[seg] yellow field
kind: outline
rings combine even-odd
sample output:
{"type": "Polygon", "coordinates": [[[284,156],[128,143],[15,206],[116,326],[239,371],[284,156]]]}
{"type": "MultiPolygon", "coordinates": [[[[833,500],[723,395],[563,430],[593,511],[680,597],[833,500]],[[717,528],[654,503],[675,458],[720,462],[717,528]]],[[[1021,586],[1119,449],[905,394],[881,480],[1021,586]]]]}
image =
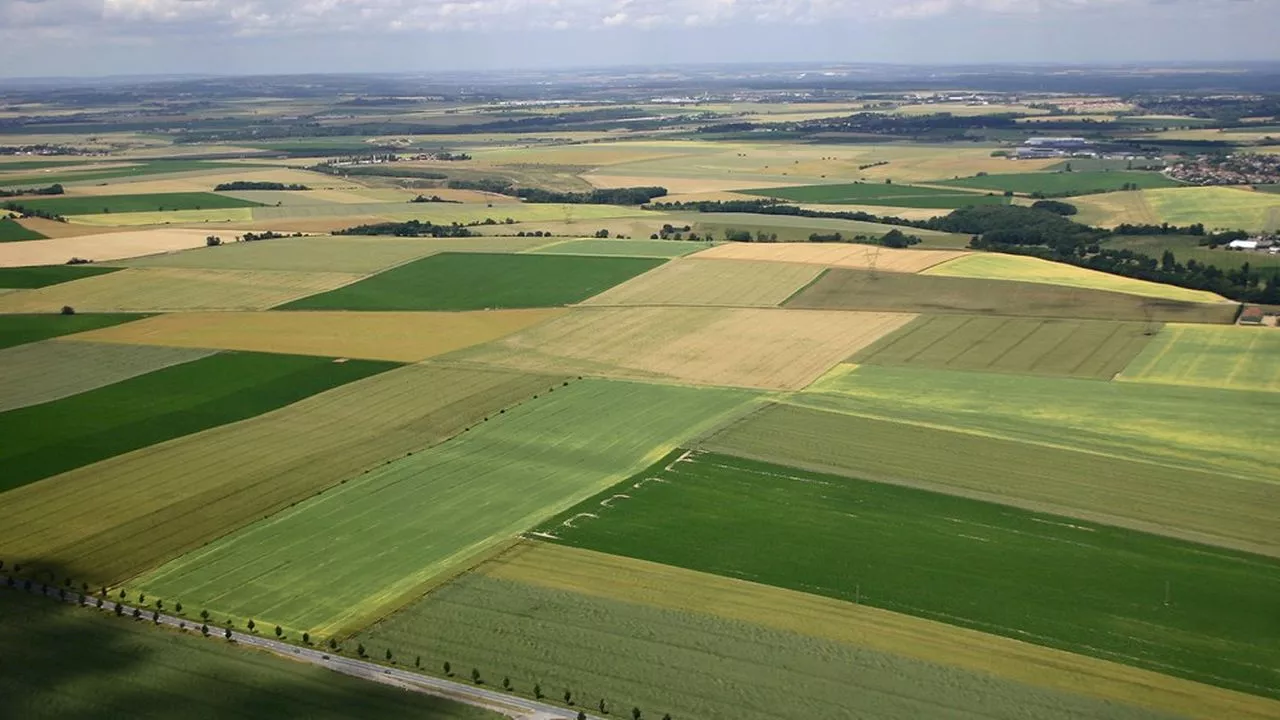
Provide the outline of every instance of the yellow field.
{"type": "Polygon", "coordinates": [[[1280,702],[941,623],[804,593],[565,546],[527,542],[482,566],[479,572],[493,578],[678,612],[705,614],[970,671],[1033,686],[1166,712],[1172,716],[1208,720],[1274,720],[1280,717],[1280,702]]]}
{"type": "Polygon", "coordinates": [[[684,305],[738,307],[772,307],[780,304],[816,278],[823,268],[813,265],[742,261],[709,260],[686,258],[673,261],[587,300],[584,305],[684,305]]]}
{"type": "Polygon", "coordinates": [[[115,195],[124,193],[133,194],[145,194],[212,191],[216,185],[240,180],[302,184],[314,189],[354,185],[349,181],[319,173],[260,165],[245,164],[243,170],[222,168],[211,172],[199,170],[168,175],[159,178],[144,176],[133,178],[125,177],[68,186],[69,195],[86,196],[115,195]]]}
{"type": "Polygon", "coordinates": [[[944,262],[969,255],[962,251],[926,250],[908,250],[856,244],[818,243],[726,243],[698,253],[695,257],[701,259],[722,259],[767,261],[859,269],[875,268],[882,271],[911,273],[920,272],[944,262]]]}
{"type": "Polygon", "coordinates": [[[207,231],[178,229],[154,229],[148,230],[104,233],[30,241],[0,243],[0,267],[64,264],[73,257],[98,261],[113,260],[206,246],[207,231]]]}
{"type": "Polygon", "coordinates": [[[48,287],[12,293],[0,298],[0,313],[31,313],[56,312],[68,304],[80,312],[146,312],[212,310],[261,310],[316,293],[334,289],[361,279],[363,275],[348,273],[308,273],[277,271],[203,270],[179,268],[130,268],[118,272],[86,278],[48,287]]]}
{"type": "Polygon", "coordinates": [[[208,234],[219,234],[225,231],[218,225],[225,223],[240,222],[252,222],[254,208],[232,208],[227,209],[164,211],[96,214],[75,216],[73,223],[104,227],[121,227],[178,224],[205,224],[208,234]]]}
{"type": "Polygon", "coordinates": [[[1209,229],[1273,230],[1280,227],[1280,194],[1261,192],[1235,187],[1183,187],[1109,193],[1072,198],[1070,202],[1078,207],[1080,212],[1076,219],[1084,223],[1108,227],[1123,223],[1169,224],[1184,225],[1201,222],[1209,229]]]}
{"type": "Polygon", "coordinates": [[[581,308],[560,318],[494,342],[448,356],[448,360],[489,365],[532,372],[551,372],[639,379],[655,379],[697,384],[790,390],[802,389],[840,361],[915,318],[911,314],[732,308],[581,308]]]}
{"type": "Polygon", "coordinates": [[[1140,296],[1192,302],[1230,302],[1213,293],[1135,279],[1032,257],[991,253],[980,253],[958,258],[925,270],[923,274],[930,275],[1018,281],[1118,292],[1140,296]]]}
{"type": "Polygon", "coordinates": [[[1137,224],[1160,224],[1162,220],[1148,201],[1146,191],[1123,191],[1069,198],[1069,202],[1078,208],[1078,214],[1074,219],[1081,223],[1101,227],[1113,227],[1122,223],[1137,224]]]}
{"type": "Polygon", "coordinates": [[[254,351],[412,362],[490,341],[564,314],[563,310],[538,309],[447,313],[423,312],[227,312],[170,314],[77,335],[75,339],[117,343],[254,351]]]}

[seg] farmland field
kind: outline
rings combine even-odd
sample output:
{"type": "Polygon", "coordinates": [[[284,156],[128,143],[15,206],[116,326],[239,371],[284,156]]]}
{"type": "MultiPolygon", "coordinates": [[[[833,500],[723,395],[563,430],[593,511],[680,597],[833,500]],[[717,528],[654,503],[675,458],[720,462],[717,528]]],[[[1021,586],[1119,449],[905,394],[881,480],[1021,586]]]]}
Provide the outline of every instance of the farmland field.
{"type": "MultiPolygon", "coordinates": [[[[48,185],[55,183],[65,184],[98,182],[108,180],[197,171],[231,167],[253,167],[233,164],[183,160],[155,160],[110,167],[96,167],[91,164],[75,163],[75,167],[63,167],[52,173],[18,175],[14,174],[0,177],[0,187],[12,187],[36,184],[48,185]]],[[[0,170],[9,170],[12,163],[0,164],[0,170]]],[[[32,170],[47,167],[48,163],[41,163],[39,168],[33,166],[25,169],[32,170]]]]}
{"type": "Polygon", "coordinates": [[[260,204],[211,193],[159,193],[145,194],[23,199],[20,204],[25,207],[65,216],[145,212],[160,212],[180,210],[209,210],[256,207],[260,204]]]}
{"type": "Polygon", "coordinates": [[[855,183],[851,184],[818,185],[754,189],[739,191],[745,194],[759,195],[802,203],[870,205],[910,208],[925,208],[954,209],[973,205],[1006,204],[1008,199],[1000,195],[883,183],[855,183]]]}
{"type": "Polygon", "coordinates": [[[211,351],[155,347],[132,347],[66,340],[50,340],[0,350],[0,413],[17,408],[52,401],[111,384],[170,366],[192,361],[210,355],[211,351]]]}
{"type": "Polygon", "coordinates": [[[117,271],[117,268],[96,267],[81,265],[73,266],[59,265],[57,266],[42,266],[11,268],[0,267],[0,288],[9,288],[22,289],[39,288],[92,276],[106,274],[117,271]]]}
{"type": "Polygon", "coordinates": [[[105,231],[82,235],[59,237],[38,241],[0,244],[0,267],[47,265],[63,265],[73,258],[97,261],[112,260],[206,246],[208,231],[166,228],[135,231],[105,231]]]}
{"type": "Polygon", "coordinates": [[[60,400],[0,413],[0,431],[8,440],[0,450],[6,470],[0,492],[153,444],[266,412],[335,386],[389,369],[391,364],[369,361],[338,363],[322,358],[242,353],[223,353],[160,369],[60,400]]]}
{"type": "Polygon", "coordinates": [[[125,323],[146,317],[145,315],[123,314],[80,314],[67,316],[52,314],[0,314],[0,349],[52,338],[125,323]]]}
{"type": "Polygon", "coordinates": [[[903,365],[942,369],[1057,375],[1110,379],[1123,370],[1150,342],[1149,327],[1146,323],[951,315],[932,315],[919,318],[895,333],[885,337],[854,355],[850,362],[873,365],[903,365]]]}
{"type": "Polygon", "coordinates": [[[986,720],[998,718],[1166,718],[1159,710],[1205,718],[1253,716],[1269,706],[1269,701],[851,603],[620,557],[543,543],[524,543],[356,637],[375,655],[390,647],[400,659],[421,656],[425,667],[479,668],[490,683],[509,676],[517,692],[528,695],[536,681],[553,697],[567,687],[590,710],[603,697],[616,714],[636,706],[653,718],[668,710],[676,717],[759,720],[796,716],[837,718],[853,712],[876,718],[962,717],[986,720]]]}
{"type": "Polygon", "coordinates": [[[829,400],[822,402],[774,406],[750,416],[705,441],[707,449],[874,480],[916,486],[1049,512],[1257,552],[1280,557],[1280,542],[1274,533],[1278,514],[1267,498],[1274,492],[1270,484],[1216,473],[1189,470],[1101,455],[1067,446],[1027,442],[945,426],[893,421],[859,414],[861,406],[829,400]]]}
{"type": "Polygon", "coordinates": [[[11,218],[7,217],[0,217],[0,242],[28,241],[45,239],[44,235],[29,229],[23,226],[11,218]]]}
{"type": "Polygon", "coordinates": [[[444,253],[408,263],[339,289],[295,301],[283,307],[294,310],[349,310],[372,311],[414,310],[478,310],[498,308],[554,307],[581,301],[661,264],[661,260],[634,258],[444,253]]]}
{"type": "Polygon", "coordinates": [[[816,281],[786,302],[786,307],[820,309],[847,309],[988,315],[1163,322],[1170,321],[1216,323],[1234,322],[1237,305],[1225,303],[1194,303],[1083,288],[1075,288],[1037,283],[919,274],[883,273],[837,268],[827,271],[816,281]]]}
{"type": "Polygon", "coordinates": [[[1029,173],[999,174],[937,181],[932,184],[995,191],[1011,191],[1019,193],[1042,193],[1049,196],[1078,195],[1122,190],[1125,185],[1134,184],[1140,189],[1180,187],[1181,183],[1157,172],[1124,171],[1029,173]]]}
{"type": "Polygon", "coordinates": [[[153,317],[125,327],[84,334],[77,339],[107,342],[197,348],[210,348],[413,362],[490,341],[556,317],[564,311],[545,309],[440,313],[422,312],[226,312],[170,314],[153,317]]]}
{"type": "Polygon", "coordinates": [[[937,264],[966,256],[963,252],[940,250],[905,250],[858,244],[821,243],[727,243],[698,254],[699,259],[726,259],[786,262],[858,269],[874,268],[888,272],[918,273],[937,264]]]}
{"type": "Polygon", "coordinates": [[[1241,228],[1253,231],[1274,230],[1280,227],[1280,195],[1230,187],[1183,187],[1108,194],[1071,200],[1081,209],[1080,221],[1114,225],[1122,222],[1185,225],[1202,222],[1207,229],[1224,228],[1241,228]],[[1127,196],[1117,200],[1116,195],[1127,196]]]}
{"type": "Polygon", "coordinates": [[[913,316],[901,313],[871,313],[743,308],[655,307],[616,308],[583,307],[555,320],[491,343],[449,356],[449,360],[537,372],[553,372],[771,389],[801,389],[850,354],[910,321],[913,316]]]}
{"type": "Polygon", "coordinates": [[[816,473],[723,455],[705,454],[649,469],[643,476],[660,480],[612,487],[543,525],[560,543],[852,601],[1149,669],[1279,700],[1280,688],[1272,669],[1280,658],[1280,632],[1274,620],[1273,599],[1280,590],[1280,559],[1245,554],[1148,534],[912,488],[816,473]]]}
{"type": "Polygon", "coordinates": [[[659,240],[578,239],[559,242],[529,251],[536,254],[554,254],[674,258],[709,248],[711,243],[701,242],[659,240]]]}
{"type": "Polygon", "coordinates": [[[1280,365],[1276,361],[1280,356],[1280,334],[1265,328],[1251,328],[1234,326],[1214,327],[1175,324],[1166,326],[1148,347],[1125,368],[1119,379],[1136,382],[1228,388],[1246,391],[1280,391],[1280,365]]]}
{"type": "MultiPolygon", "coordinates": [[[[760,231],[777,236],[778,242],[807,242],[811,234],[829,234],[839,231],[846,239],[861,235],[879,237],[894,229],[892,225],[877,223],[826,218],[738,213],[699,214],[692,224],[695,231],[719,238],[727,230],[747,230],[753,233],[760,231]]],[[[934,248],[965,248],[969,239],[967,235],[911,228],[910,233],[923,239],[921,247],[934,248]]]]}
{"type": "Polygon", "coordinates": [[[694,257],[674,260],[657,269],[639,276],[590,299],[584,304],[601,306],[682,305],[740,307],[771,307],[779,305],[815,279],[821,271],[820,267],[801,264],[784,264],[759,261],[720,261],[694,257]]]}
{"type": "Polygon", "coordinates": [[[982,253],[963,256],[923,270],[925,274],[940,276],[1019,281],[1118,292],[1146,297],[1201,303],[1225,302],[1223,298],[1213,293],[1131,278],[1033,257],[992,253],[982,253]]]}
{"type": "Polygon", "coordinates": [[[682,442],[713,427],[752,399],[751,393],[583,379],[540,396],[483,423],[437,447],[397,460],[169,563],[130,584],[150,595],[178,598],[242,619],[253,617],[324,637],[374,619],[421,592],[422,585],[466,558],[509,539],[555,513],[645,467],[682,442]]]}
{"type": "Polygon", "coordinates": [[[319,720],[392,717],[421,720],[498,720],[501,716],[461,704],[378,685],[253,649],[232,647],[220,638],[202,638],[197,631],[160,630],[143,623],[109,617],[102,611],[65,606],[41,597],[4,589],[0,598],[0,611],[9,621],[0,623],[0,650],[7,656],[22,655],[22,662],[9,664],[0,679],[0,691],[12,716],[35,720],[63,717],[128,717],[145,720],[174,717],[177,702],[185,719],[208,720],[232,717],[253,720],[298,716],[319,720]]]}
{"type": "Polygon", "coordinates": [[[554,385],[561,379],[500,372],[409,366],[365,378],[249,419],[155,445],[5,493],[0,528],[0,549],[5,559],[51,565],[98,583],[117,583],[382,464],[440,442],[554,385]]]}
{"type": "Polygon", "coordinates": [[[44,288],[29,290],[0,297],[0,312],[55,312],[67,304],[78,311],[99,312],[136,312],[214,310],[253,310],[264,309],[308,295],[333,289],[359,280],[363,276],[349,273],[305,273],[286,271],[209,270],[178,268],[128,268],[120,272],[88,278],[44,288]]]}

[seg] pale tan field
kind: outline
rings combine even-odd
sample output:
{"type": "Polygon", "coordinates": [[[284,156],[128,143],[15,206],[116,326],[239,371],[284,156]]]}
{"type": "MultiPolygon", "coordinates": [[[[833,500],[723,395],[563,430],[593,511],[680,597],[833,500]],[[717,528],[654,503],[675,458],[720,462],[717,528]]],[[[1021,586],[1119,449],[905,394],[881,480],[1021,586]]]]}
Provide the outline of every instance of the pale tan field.
{"type": "Polygon", "coordinates": [[[75,339],[101,342],[193,348],[223,349],[413,362],[487,342],[564,314],[564,309],[460,312],[222,312],[169,314],[77,335],[75,339]]]}
{"type": "Polygon", "coordinates": [[[558,545],[525,542],[478,570],[489,577],[679,612],[702,613],[962,669],[1029,685],[1162,711],[1176,717],[1204,720],[1274,720],[1280,717],[1280,702],[941,623],[814,595],[632,559],[558,545]]]}
{"type": "Polygon", "coordinates": [[[29,313],[56,312],[68,304],[80,312],[147,312],[213,310],[261,310],[316,293],[334,289],[361,279],[364,275],[349,273],[309,273],[278,271],[254,271],[171,268],[129,268],[118,272],[86,278],[48,287],[8,294],[0,299],[0,313],[29,313]]]}
{"type": "Polygon", "coordinates": [[[673,261],[628,281],[586,301],[584,305],[607,306],[676,305],[738,307],[770,307],[777,306],[814,280],[823,268],[816,265],[701,259],[695,257],[673,261]]]}
{"type": "Polygon", "coordinates": [[[1078,208],[1079,212],[1075,219],[1080,223],[1102,227],[1113,227],[1122,223],[1139,224],[1158,224],[1162,222],[1160,216],[1147,200],[1146,191],[1126,191],[1070,198],[1070,202],[1078,208]]]}
{"type": "Polygon", "coordinates": [[[963,251],[898,249],[856,244],[826,243],[726,243],[697,253],[692,259],[746,260],[809,264],[818,266],[863,269],[874,268],[888,272],[917,273],[944,262],[970,255],[963,251]]]}
{"type": "Polygon", "coordinates": [[[168,229],[156,229],[122,232],[102,232],[91,234],[42,240],[0,243],[0,267],[63,264],[73,258],[103,261],[127,258],[206,246],[208,232],[200,230],[168,229]]]}
{"type": "Polygon", "coordinates": [[[207,228],[209,234],[221,234],[229,223],[243,223],[252,222],[254,218],[253,208],[231,208],[226,209],[192,210],[95,214],[75,216],[73,222],[86,225],[115,228],[165,225],[192,226],[207,228]]]}
{"type": "Polygon", "coordinates": [[[915,318],[908,314],[742,308],[643,308],[576,308],[567,315],[497,341],[452,355],[444,359],[533,372],[551,372],[794,391],[806,386],[843,359],[915,318]]]}
{"type": "Polygon", "coordinates": [[[22,225],[49,238],[58,238],[75,237],[113,232],[114,228],[90,226],[67,222],[60,222],[38,218],[26,218],[18,221],[22,225]]]}
{"type": "Polygon", "coordinates": [[[68,187],[68,195],[114,195],[123,193],[140,194],[211,191],[219,184],[242,180],[260,182],[274,182],[303,184],[314,189],[336,188],[353,185],[349,181],[319,173],[261,165],[245,164],[243,169],[219,168],[216,172],[202,171],[176,173],[159,178],[146,176],[90,181],[68,187]]]}
{"type": "MultiPolygon", "coordinates": [[[[599,174],[593,172],[582,175],[582,178],[596,187],[605,188],[633,187],[658,185],[667,188],[671,196],[688,195],[702,195],[718,193],[728,193],[735,190],[753,189],[761,187],[761,180],[752,178],[727,178],[710,175],[706,177],[666,177],[599,174]]],[[[770,183],[771,186],[798,185],[804,182],[770,183]]],[[[658,202],[670,202],[677,199],[669,196],[655,199],[658,202]]],[[[731,196],[731,199],[753,199],[753,196],[731,196]]],[[[722,199],[717,197],[709,199],[722,199]]]]}

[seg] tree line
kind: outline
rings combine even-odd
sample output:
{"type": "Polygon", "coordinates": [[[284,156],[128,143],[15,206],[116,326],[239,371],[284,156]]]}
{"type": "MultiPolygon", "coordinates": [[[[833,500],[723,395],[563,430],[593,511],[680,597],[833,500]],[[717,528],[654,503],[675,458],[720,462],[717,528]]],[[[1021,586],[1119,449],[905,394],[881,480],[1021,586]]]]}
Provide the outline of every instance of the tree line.
{"type": "Polygon", "coordinates": [[[234,181],[220,184],[214,187],[214,191],[252,191],[256,190],[279,191],[301,191],[310,190],[309,186],[293,183],[287,184],[279,182],[255,181],[234,181]]]}
{"type": "Polygon", "coordinates": [[[62,184],[55,184],[41,188],[32,188],[0,189],[0,197],[16,197],[26,195],[33,195],[44,196],[61,195],[65,192],[62,184]]]}
{"type": "Polygon", "coordinates": [[[659,197],[667,195],[668,191],[665,187],[653,186],[601,189],[593,190],[589,192],[564,192],[528,187],[515,187],[510,181],[499,179],[481,179],[477,180],[451,180],[448,184],[448,188],[480,191],[520,198],[530,203],[629,205],[644,205],[659,197]]]}

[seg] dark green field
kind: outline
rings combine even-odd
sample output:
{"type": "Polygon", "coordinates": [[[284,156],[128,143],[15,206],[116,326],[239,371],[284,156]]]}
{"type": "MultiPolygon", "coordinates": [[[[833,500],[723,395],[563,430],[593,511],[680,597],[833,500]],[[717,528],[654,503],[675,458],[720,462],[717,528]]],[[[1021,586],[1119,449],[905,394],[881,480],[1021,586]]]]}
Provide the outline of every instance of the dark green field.
{"type": "Polygon", "coordinates": [[[581,301],[662,264],[658,259],[537,255],[443,253],[403,265],[339,289],[294,301],[278,309],[390,311],[399,310],[454,311],[507,308],[557,307],[581,301]]]}
{"type": "Polygon", "coordinates": [[[1002,174],[939,181],[935,184],[1001,192],[1008,191],[1025,194],[1036,193],[1059,196],[1109,192],[1123,189],[1126,184],[1135,184],[1141,189],[1180,187],[1184,184],[1156,172],[1128,171],[1102,171],[1084,172],[1075,171],[1071,172],[1002,174]]]}
{"type": "Polygon", "coordinates": [[[1280,597],[1280,561],[979,501],[705,453],[663,469],[669,458],[638,477],[663,479],[635,487],[634,478],[579,505],[543,527],[565,544],[867,604],[1180,676],[1249,693],[1280,698],[1280,685],[1272,668],[1280,664],[1280,619],[1275,612],[1275,598],[1280,597]],[[598,518],[578,517],[571,528],[558,522],[588,511],[598,518]]]}
{"type": "Polygon", "coordinates": [[[27,229],[11,218],[7,217],[0,217],[0,242],[10,242],[47,239],[43,234],[27,229]]]}
{"type": "Polygon", "coordinates": [[[25,207],[67,216],[112,213],[149,212],[161,211],[260,207],[260,203],[204,192],[186,193],[159,193],[155,194],[44,198],[38,199],[21,199],[20,204],[25,207]]]}
{"type": "Polygon", "coordinates": [[[880,183],[850,183],[841,184],[752,189],[738,192],[804,203],[872,205],[902,207],[952,209],[973,205],[1006,203],[1007,199],[1002,196],[958,191],[953,192],[916,186],[880,183]]]}
{"type": "Polygon", "coordinates": [[[795,308],[881,310],[937,313],[1167,322],[1233,323],[1237,306],[1229,303],[1203,304],[1144,297],[1122,293],[1035,283],[897,273],[873,273],[861,270],[832,269],[825,272],[819,279],[786,302],[786,306],[795,308]]]}
{"type": "Polygon", "coordinates": [[[0,481],[0,492],[126,452],[199,431],[264,413],[333,387],[395,367],[393,363],[359,360],[337,363],[325,358],[237,352],[222,353],[160,370],[55,401],[0,413],[0,463],[6,470],[0,481]]]}
{"type": "Polygon", "coordinates": [[[12,268],[0,268],[0,288],[15,289],[24,289],[44,287],[102,274],[106,274],[120,270],[122,268],[105,267],[90,265],[59,265],[55,266],[36,266],[12,268]]]}
{"type": "Polygon", "coordinates": [[[316,720],[345,720],[349,718],[393,718],[411,720],[498,720],[499,715],[445,700],[364,681],[246,647],[232,646],[220,637],[202,638],[196,620],[187,632],[152,627],[152,622],[120,618],[95,609],[83,609],[6,588],[0,590],[0,653],[5,659],[5,671],[0,674],[0,697],[4,697],[4,717],[26,720],[78,718],[187,719],[193,720],[306,718],[316,720]]]}
{"type": "Polygon", "coordinates": [[[148,317],[140,314],[81,314],[66,316],[51,314],[0,314],[0,348],[11,347],[59,336],[88,331],[148,317]]]}
{"type": "MultiPolygon", "coordinates": [[[[187,160],[153,160],[139,162],[131,166],[100,169],[90,169],[60,170],[56,172],[22,176],[0,177],[0,187],[26,187],[36,185],[64,184],[146,176],[183,172],[204,171],[222,168],[246,168],[245,164],[187,160]]],[[[0,165],[0,170],[38,169],[48,167],[51,163],[7,163],[0,165]],[[29,164],[33,167],[19,168],[12,166],[29,164]]],[[[89,164],[84,162],[52,163],[60,166],[89,164]]]]}

